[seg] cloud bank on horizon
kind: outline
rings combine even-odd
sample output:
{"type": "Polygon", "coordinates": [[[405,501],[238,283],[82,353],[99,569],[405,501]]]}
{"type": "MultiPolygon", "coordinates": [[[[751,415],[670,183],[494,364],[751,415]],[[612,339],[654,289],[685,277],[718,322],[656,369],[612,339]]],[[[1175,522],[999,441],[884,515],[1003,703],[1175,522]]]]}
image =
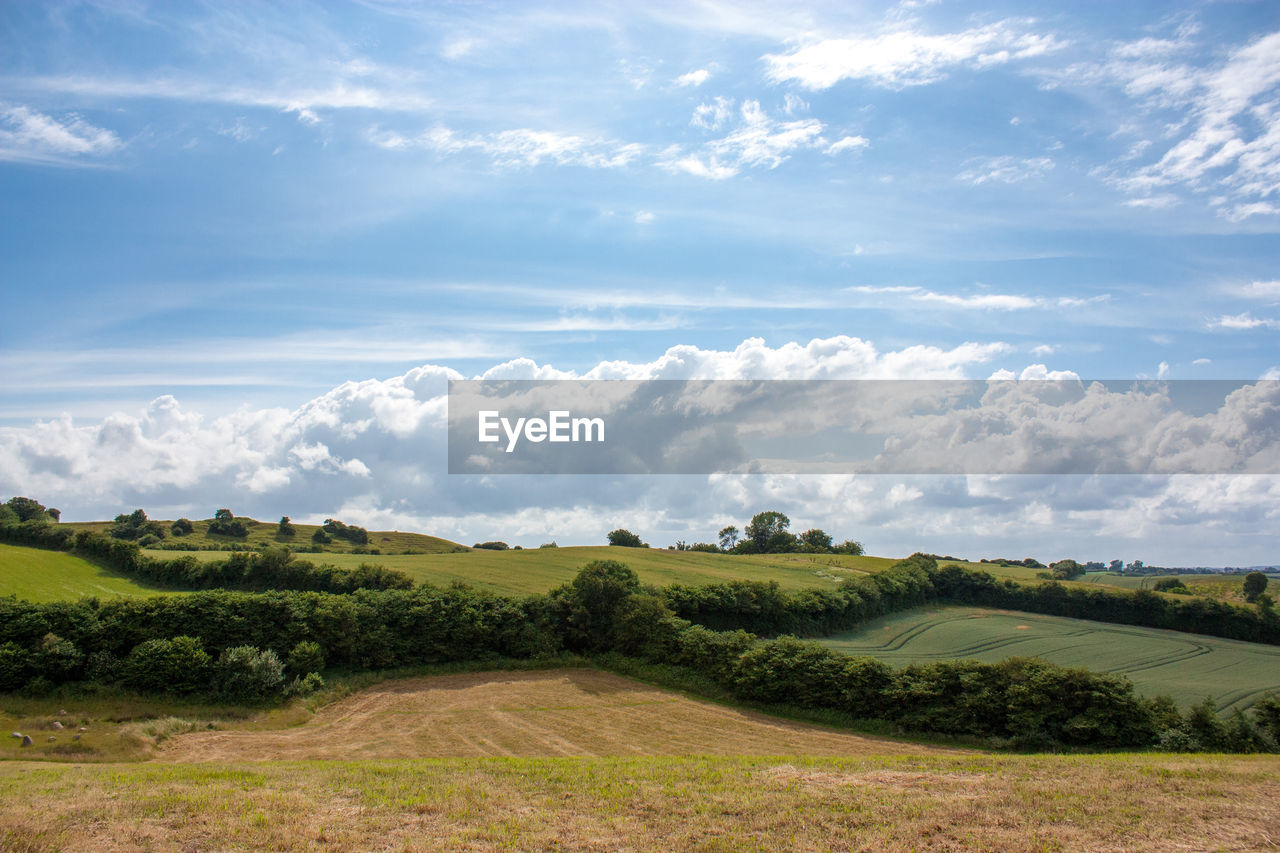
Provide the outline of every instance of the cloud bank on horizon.
{"type": "Polygon", "coordinates": [[[441,387],[447,377],[985,378],[1043,365],[1044,375],[1171,379],[1280,377],[1280,5],[1189,0],[1111,4],[904,2],[840,4],[786,2],[441,4],[372,0],[309,7],[139,2],[0,4],[0,284],[0,490],[31,493],[85,519],[133,508],[207,514],[216,506],[414,528],[463,537],[598,540],[602,518],[664,539],[709,539],[710,529],[772,505],[879,549],[1053,552],[1180,563],[1270,562],[1276,484],[1266,477],[1072,478],[729,477],[538,481],[516,487],[444,474],[441,387]]]}
{"type": "MultiPolygon", "coordinates": [[[[779,508],[805,526],[816,526],[863,539],[876,553],[904,553],[922,548],[989,556],[994,541],[1007,551],[1114,559],[1115,555],[1174,565],[1266,562],[1280,489],[1278,475],[1068,476],[713,475],[660,477],[569,475],[519,476],[449,475],[446,457],[449,380],[463,377],[451,368],[427,365],[389,379],[345,383],[295,409],[242,409],[213,419],[183,408],[173,396],[159,397],[138,414],[117,413],[97,423],[77,425],[69,415],[29,427],[0,429],[0,486],[58,498],[68,518],[103,518],[142,504],[155,516],[209,516],[210,500],[262,518],[285,514],[305,522],[333,516],[374,528],[416,529],[467,541],[499,538],[525,544],[600,544],[606,531],[622,525],[653,541],[710,541],[715,531],[765,508],[779,508]]],[[[581,375],[523,358],[492,366],[476,379],[954,379],[989,361],[998,348],[966,346],[947,351],[927,346],[882,354],[864,340],[844,337],[771,348],[759,339],[747,340],[730,352],[679,346],[648,362],[604,361],[581,375]]],[[[975,453],[1039,453],[1041,414],[1021,404],[1005,412],[1015,429],[975,438],[972,424],[961,424],[975,453]]],[[[1249,408],[1224,406],[1212,427],[1235,435],[1253,423],[1276,425],[1275,387],[1255,396],[1249,408]]],[[[1152,398],[1090,390],[1078,400],[1114,420],[1149,419],[1152,398]]],[[[1158,437],[1184,452],[1204,423],[1181,417],[1178,430],[1158,437]]],[[[928,433],[902,452],[964,452],[928,433]]],[[[1020,377],[1032,381],[1051,378],[1043,365],[1029,365],[1020,377]]],[[[1051,377],[1068,384],[1075,377],[1058,371],[1051,377]]]]}

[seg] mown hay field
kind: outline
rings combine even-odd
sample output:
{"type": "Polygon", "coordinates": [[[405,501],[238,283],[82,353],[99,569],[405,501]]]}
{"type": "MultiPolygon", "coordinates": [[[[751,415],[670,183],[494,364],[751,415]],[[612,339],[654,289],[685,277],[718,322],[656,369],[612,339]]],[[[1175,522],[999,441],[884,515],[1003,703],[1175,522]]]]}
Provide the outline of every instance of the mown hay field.
{"type": "Polygon", "coordinates": [[[1038,657],[1063,666],[1077,666],[1128,676],[1140,693],[1150,696],[1168,694],[1184,708],[1211,696],[1221,709],[1247,708],[1265,691],[1280,691],[1280,647],[1170,631],[1026,613],[961,606],[940,606],[915,609],[874,620],[856,631],[830,637],[819,641],[844,654],[873,656],[895,666],[957,658],[993,662],[1016,656],[1038,657]]]}
{"type": "Polygon", "coordinates": [[[335,703],[300,725],[278,731],[253,730],[253,725],[170,736],[148,762],[98,764],[0,761],[0,849],[94,851],[151,849],[608,850],[1033,850],[1148,851],[1269,848],[1280,823],[1280,801],[1273,796],[1280,769],[1277,756],[1192,756],[1136,754],[1018,756],[900,743],[779,720],[697,701],[592,670],[458,675],[384,683],[335,703]]]}

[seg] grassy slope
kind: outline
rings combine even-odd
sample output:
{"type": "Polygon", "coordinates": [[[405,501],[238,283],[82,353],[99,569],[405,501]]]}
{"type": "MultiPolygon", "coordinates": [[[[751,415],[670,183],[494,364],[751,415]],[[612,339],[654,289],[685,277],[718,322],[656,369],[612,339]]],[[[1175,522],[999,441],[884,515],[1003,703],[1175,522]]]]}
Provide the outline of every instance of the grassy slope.
{"type": "MultiPolygon", "coordinates": [[[[637,572],[643,582],[661,586],[673,583],[698,584],[739,579],[745,580],[776,581],[785,588],[832,587],[841,579],[883,569],[896,562],[892,558],[825,555],[782,555],[734,556],[694,552],[600,546],[586,546],[504,551],[472,550],[467,552],[417,555],[298,554],[298,558],[347,568],[368,562],[403,571],[416,580],[444,586],[457,580],[482,588],[510,594],[545,592],[572,579],[581,567],[594,560],[609,559],[624,562],[637,572]]],[[[226,553],[198,551],[192,555],[205,560],[223,559],[226,553]]],[[[154,557],[174,556],[174,552],[147,551],[154,557]]]]}
{"type": "Polygon", "coordinates": [[[1247,708],[1262,692],[1280,690],[1280,648],[1163,630],[961,606],[919,608],[875,620],[857,631],[820,641],[845,654],[874,656],[894,665],[968,657],[991,662],[1015,656],[1036,656],[1064,666],[1078,666],[1126,675],[1144,695],[1168,694],[1185,707],[1211,695],[1221,709],[1247,708]]]}
{"type": "Polygon", "coordinates": [[[0,595],[16,595],[21,599],[39,602],[75,599],[84,596],[108,597],[119,596],[134,597],[168,593],[163,590],[114,573],[82,558],[67,553],[9,545],[0,543],[0,595]]]}
{"type": "MultiPolygon", "coordinates": [[[[181,542],[199,546],[213,546],[226,547],[233,544],[249,545],[254,548],[283,545],[298,549],[310,546],[312,536],[319,526],[293,523],[297,533],[292,537],[278,537],[276,522],[263,522],[248,518],[240,517],[248,528],[248,535],[242,539],[207,534],[207,527],[213,519],[193,520],[194,532],[186,537],[167,537],[165,542],[181,542]]],[[[425,534],[390,531],[369,531],[369,545],[388,553],[399,552],[410,549],[426,553],[448,552],[466,548],[458,543],[425,534]]],[[[67,522],[60,526],[76,530],[90,530],[106,533],[112,526],[112,522],[67,522]]],[[[335,540],[325,547],[328,552],[349,553],[354,546],[344,540],[335,540]]],[[[173,521],[160,521],[167,531],[173,521]]]]}

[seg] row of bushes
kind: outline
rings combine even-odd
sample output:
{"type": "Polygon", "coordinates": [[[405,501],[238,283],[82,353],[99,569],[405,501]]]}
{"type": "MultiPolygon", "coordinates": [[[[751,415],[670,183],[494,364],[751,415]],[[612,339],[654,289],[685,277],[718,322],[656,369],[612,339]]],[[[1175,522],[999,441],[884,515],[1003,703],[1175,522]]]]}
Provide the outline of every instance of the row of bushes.
{"type": "Polygon", "coordinates": [[[1268,606],[1247,607],[1202,597],[1174,599],[1146,590],[1111,590],[1071,587],[1052,581],[1026,585],[955,566],[940,568],[931,556],[917,554],[878,574],[848,580],[831,590],[784,591],[774,582],[739,581],[701,586],[672,585],[662,590],[663,601],[681,617],[717,630],[741,629],[768,636],[787,634],[821,636],[851,629],[875,617],[938,600],[1179,631],[1270,644],[1280,644],[1280,614],[1268,606]]]}
{"type": "Polygon", "coordinates": [[[135,543],[88,531],[74,531],[53,525],[27,524],[0,525],[0,541],[70,551],[95,560],[116,571],[134,578],[180,589],[224,589],[263,590],[278,589],[343,593],[361,589],[410,589],[414,583],[406,573],[376,565],[362,564],[353,570],[296,559],[288,549],[268,547],[260,552],[236,551],[225,560],[202,562],[190,556],[159,560],[144,554],[135,543]]]}

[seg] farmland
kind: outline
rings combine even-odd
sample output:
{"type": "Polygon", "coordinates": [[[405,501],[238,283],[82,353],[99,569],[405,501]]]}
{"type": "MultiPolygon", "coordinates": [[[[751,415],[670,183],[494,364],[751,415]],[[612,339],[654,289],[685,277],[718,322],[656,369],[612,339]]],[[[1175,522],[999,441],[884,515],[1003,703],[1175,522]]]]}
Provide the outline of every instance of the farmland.
{"type": "Polygon", "coordinates": [[[106,597],[121,596],[133,597],[160,594],[165,592],[156,587],[125,577],[72,554],[48,550],[0,544],[0,595],[13,595],[26,600],[41,602],[46,601],[71,600],[86,596],[106,597]]]}
{"type": "Polygon", "coordinates": [[[1185,708],[1210,695],[1221,709],[1246,708],[1263,692],[1280,689],[1280,648],[1184,633],[1017,612],[1007,612],[960,606],[918,608],[874,620],[858,630],[820,641],[844,654],[872,656],[895,665],[968,657],[990,663],[1014,656],[1039,657],[1062,666],[1080,666],[1128,676],[1140,693],[1152,696],[1166,693],[1185,708]]]}
{"type": "MultiPolygon", "coordinates": [[[[350,569],[367,562],[404,572],[416,581],[444,586],[457,581],[490,591],[516,595],[543,593],[570,580],[585,564],[595,560],[615,560],[624,562],[637,573],[643,583],[665,586],[672,583],[701,584],[739,580],[776,581],[785,589],[798,589],[833,585],[846,578],[887,568],[895,562],[893,558],[819,554],[781,554],[736,556],[687,551],[599,546],[588,546],[498,551],[479,549],[455,553],[370,555],[342,553],[298,554],[298,558],[350,569]]],[[[226,559],[226,552],[191,552],[192,556],[202,560],[226,559]]],[[[162,559],[183,555],[177,552],[147,551],[147,555],[162,559]]]]}
{"type": "Polygon", "coordinates": [[[716,706],[593,670],[555,670],[542,673],[489,673],[389,682],[351,696],[288,729],[264,730],[253,721],[169,737],[148,763],[84,764],[12,761],[0,762],[0,848],[20,850],[231,849],[566,849],[704,850],[1125,849],[1262,849],[1280,818],[1280,805],[1270,794],[1280,767],[1276,756],[1066,755],[1000,755],[874,739],[716,706]]]}

